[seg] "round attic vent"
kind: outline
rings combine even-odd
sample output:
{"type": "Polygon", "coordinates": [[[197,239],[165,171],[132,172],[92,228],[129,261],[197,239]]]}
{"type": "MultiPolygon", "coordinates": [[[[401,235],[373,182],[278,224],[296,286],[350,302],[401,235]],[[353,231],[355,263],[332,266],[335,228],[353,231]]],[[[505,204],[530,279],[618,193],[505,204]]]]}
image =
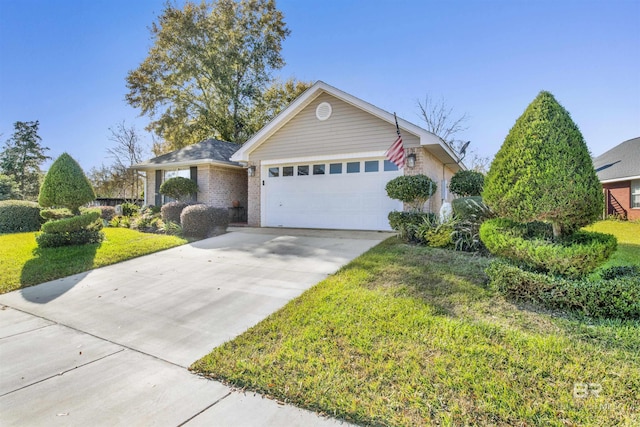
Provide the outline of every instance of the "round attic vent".
{"type": "Polygon", "coordinates": [[[332,109],[331,105],[327,102],[322,102],[317,106],[316,111],[316,116],[318,120],[322,121],[326,120],[330,117],[332,113],[332,109]]]}

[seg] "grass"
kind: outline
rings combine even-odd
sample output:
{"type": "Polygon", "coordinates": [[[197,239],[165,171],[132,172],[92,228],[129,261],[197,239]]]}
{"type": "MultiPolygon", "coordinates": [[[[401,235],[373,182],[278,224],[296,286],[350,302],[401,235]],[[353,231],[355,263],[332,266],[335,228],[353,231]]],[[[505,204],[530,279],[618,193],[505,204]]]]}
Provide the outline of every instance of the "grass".
{"type": "Polygon", "coordinates": [[[605,221],[601,221],[591,226],[585,228],[586,230],[612,234],[618,239],[618,246],[617,250],[614,254],[601,268],[623,265],[631,265],[635,264],[640,266],[640,222],[616,221],[609,220],[605,221]]]}
{"type": "Polygon", "coordinates": [[[234,340],[219,347],[192,365],[191,370],[246,390],[257,391],[282,401],[364,425],[522,425],[567,426],[638,425],[640,421],[640,321],[598,321],[511,304],[485,287],[487,259],[456,252],[407,245],[393,238],[380,244],[234,340]]]}
{"type": "Polygon", "coordinates": [[[0,294],[100,267],[112,264],[186,243],[185,239],[179,237],[144,233],[133,230],[121,228],[104,228],[106,239],[100,244],[39,249],[35,240],[36,233],[21,233],[0,235],[0,294]]]}

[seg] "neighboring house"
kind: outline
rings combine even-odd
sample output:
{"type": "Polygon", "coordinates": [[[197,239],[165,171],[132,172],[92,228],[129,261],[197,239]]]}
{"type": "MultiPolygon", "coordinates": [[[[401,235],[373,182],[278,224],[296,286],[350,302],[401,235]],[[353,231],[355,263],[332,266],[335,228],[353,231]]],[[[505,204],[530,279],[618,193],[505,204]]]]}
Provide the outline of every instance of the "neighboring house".
{"type": "Polygon", "coordinates": [[[173,177],[180,176],[193,179],[198,185],[197,201],[211,206],[223,208],[232,207],[233,201],[238,201],[242,207],[247,207],[247,172],[240,164],[229,160],[231,156],[241,146],[237,144],[213,139],[209,139],[199,143],[159,156],[133,166],[132,168],[146,172],[145,204],[160,206],[166,202],[165,198],[159,191],[161,184],[166,180],[173,177]]]}
{"type": "Polygon", "coordinates": [[[439,137],[405,120],[397,118],[407,154],[415,157],[415,166],[399,169],[385,158],[385,153],[397,137],[394,115],[320,81],[305,92],[241,147],[230,159],[248,167],[248,224],[254,226],[342,229],[389,230],[388,213],[393,210],[403,210],[403,203],[388,198],[385,188],[386,182],[400,175],[426,174],[438,184],[438,192],[424,205],[427,210],[437,213],[444,201],[449,199],[447,184],[453,174],[464,167],[454,151],[439,137]]]}
{"type": "Polygon", "coordinates": [[[608,151],[593,160],[596,171],[603,188],[605,199],[605,215],[617,215],[631,220],[640,219],[640,137],[625,141],[608,151]]]}

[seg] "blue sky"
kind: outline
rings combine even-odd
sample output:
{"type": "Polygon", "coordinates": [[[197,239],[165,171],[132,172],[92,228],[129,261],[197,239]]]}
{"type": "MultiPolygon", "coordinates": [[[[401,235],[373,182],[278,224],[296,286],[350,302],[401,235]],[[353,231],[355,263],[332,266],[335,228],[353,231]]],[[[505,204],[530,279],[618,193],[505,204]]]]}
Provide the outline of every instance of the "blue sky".
{"type": "MultiPolygon", "coordinates": [[[[459,138],[472,141],[471,147],[481,156],[494,156],[515,121],[541,89],[550,91],[569,112],[580,128],[593,155],[600,154],[623,141],[640,135],[640,0],[477,0],[473,1],[387,0],[278,0],[278,4],[292,33],[282,47],[287,66],[275,74],[284,79],[293,76],[302,80],[321,80],[419,125],[417,101],[427,95],[444,99],[455,115],[468,114],[468,129],[459,138]]],[[[149,121],[124,102],[126,73],[141,64],[151,44],[148,27],[162,10],[164,0],[0,0],[0,143],[12,135],[14,121],[39,120],[42,141],[54,158],[66,151],[79,161],[85,170],[112,162],[106,150],[111,146],[108,129],[124,120],[142,130],[149,121]]]]}

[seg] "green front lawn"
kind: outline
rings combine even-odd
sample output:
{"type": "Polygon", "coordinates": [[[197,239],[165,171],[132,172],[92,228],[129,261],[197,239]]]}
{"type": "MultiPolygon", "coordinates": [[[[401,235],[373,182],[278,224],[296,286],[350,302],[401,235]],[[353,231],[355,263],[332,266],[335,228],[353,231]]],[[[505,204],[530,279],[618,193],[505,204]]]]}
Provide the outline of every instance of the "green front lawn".
{"type": "Polygon", "coordinates": [[[37,284],[119,262],[172,247],[184,244],[188,241],[180,237],[143,233],[133,230],[121,228],[105,228],[104,232],[107,238],[101,244],[97,244],[56,248],[38,249],[35,238],[36,233],[21,233],[0,235],[0,293],[6,293],[20,288],[37,284]]]}
{"type": "Polygon", "coordinates": [[[636,265],[640,266],[640,222],[604,221],[600,221],[593,225],[585,228],[586,230],[612,234],[618,239],[618,249],[608,261],[602,266],[605,267],[624,265],[636,265]]]}
{"type": "Polygon", "coordinates": [[[406,245],[394,238],[383,242],[248,331],[193,364],[191,369],[208,377],[219,379],[242,389],[257,391],[283,401],[350,421],[370,425],[514,425],[565,426],[640,425],[640,321],[596,321],[515,305],[486,289],[484,271],[489,259],[450,251],[406,245]]]}

